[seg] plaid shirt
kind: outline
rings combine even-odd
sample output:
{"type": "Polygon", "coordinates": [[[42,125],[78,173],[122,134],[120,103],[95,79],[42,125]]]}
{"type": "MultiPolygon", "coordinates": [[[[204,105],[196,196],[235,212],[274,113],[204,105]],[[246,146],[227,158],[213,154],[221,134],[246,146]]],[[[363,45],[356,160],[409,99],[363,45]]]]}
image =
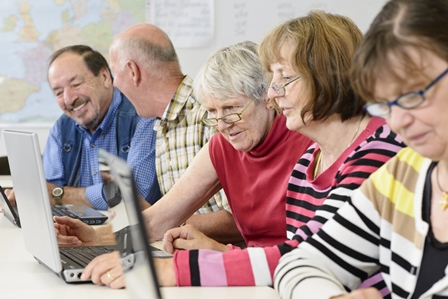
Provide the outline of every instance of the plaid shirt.
{"type": "MultiPolygon", "coordinates": [[[[215,132],[215,129],[206,126],[202,124],[201,120],[206,111],[194,98],[192,86],[193,81],[190,77],[186,76],[166,109],[162,118],[156,120],[154,128],[157,132],[156,143],[156,166],[158,179],[161,193],[166,194],[185,171],[197,153],[215,132]]],[[[202,207],[195,214],[203,214],[224,209],[230,212],[230,208],[224,193],[222,189],[202,207]]]]}

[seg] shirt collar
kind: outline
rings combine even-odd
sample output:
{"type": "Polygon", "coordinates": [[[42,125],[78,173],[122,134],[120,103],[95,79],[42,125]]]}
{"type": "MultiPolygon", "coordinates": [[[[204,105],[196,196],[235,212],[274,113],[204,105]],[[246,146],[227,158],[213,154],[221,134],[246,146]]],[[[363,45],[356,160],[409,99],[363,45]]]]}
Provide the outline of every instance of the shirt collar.
{"type": "MultiPolygon", "coordinates": [[[[177,119],[184,106],[190,97],[192,93],[193,89],[192,85],[193,81],[187,74],[184,78],[174,95],[166,109],[161,119],[161,123],[172,121],[177,119]]],[[[196,100],[193,98],[194,102],[196,100]]]]}

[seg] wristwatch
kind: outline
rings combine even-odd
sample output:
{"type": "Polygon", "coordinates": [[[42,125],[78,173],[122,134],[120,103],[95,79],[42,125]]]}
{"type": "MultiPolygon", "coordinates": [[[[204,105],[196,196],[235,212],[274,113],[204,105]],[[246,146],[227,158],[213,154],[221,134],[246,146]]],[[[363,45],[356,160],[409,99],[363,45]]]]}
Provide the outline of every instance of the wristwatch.
{"type": "Polygon", "coordinates": [[[51,192],[53,198],[57,206],[58,205],[62,205],[62,197],[64,193],[64,191],[62,187],[55,187],[51,192]]]}

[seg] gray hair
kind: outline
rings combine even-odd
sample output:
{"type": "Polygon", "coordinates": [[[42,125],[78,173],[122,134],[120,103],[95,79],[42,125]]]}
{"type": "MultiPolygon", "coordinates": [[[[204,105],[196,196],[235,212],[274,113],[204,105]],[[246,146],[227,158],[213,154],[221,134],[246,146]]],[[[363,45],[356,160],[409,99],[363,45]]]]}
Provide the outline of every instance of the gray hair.
{"type": "Polygon", "coordinates": [[[222,99],[222,100],[235,98],[240,96],[244,96],[259,102],[266,99],[266,93],[269,80],[267,72],[263,68],[260,62],[257,52],[257,45],[249,41],[245,41],[216,51],[211,55],[206,63],[199,72],[194,82],[194,87],[195,95],[200,103],[207,98],[222,99]]]}
{"type": "Polygon", "coordinates": [[[165,47],[159,44],[153,42],[147,38],[143,38],[140,36],[125,36],[113,45],[114,49],[116,52],[118,60],[118,67],[123,68],[128,60],[134,60],[142,64],[145,69],[150,70],[153,75],[157,77],[163,78],[169,69],[168,65],[172,65],[172,69],[180,73],[180,66],[177,54],[172,44],[169,40],[169,45],[165,47]]]}

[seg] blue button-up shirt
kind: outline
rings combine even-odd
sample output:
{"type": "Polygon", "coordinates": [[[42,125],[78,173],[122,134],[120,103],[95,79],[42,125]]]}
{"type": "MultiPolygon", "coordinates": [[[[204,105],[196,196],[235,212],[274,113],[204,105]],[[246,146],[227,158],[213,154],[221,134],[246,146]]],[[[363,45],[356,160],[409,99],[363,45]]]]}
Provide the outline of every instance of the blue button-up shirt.
{"type": "MultiPolygon", "coordinates": [[[[112,153],[117,153],[116,134],[116,121],[115,114],[121,101],[121,93],[116,89],[109,110],[100,125],[92,134],[80,125],[76,125],[77,130],[83,135],[82,156],[79,170],[78,181],[75,187],[86,187],[86,196],[90,203],[97,209],[107,210],[108,206],[107,201],[103,193],[103,184],[99,167],[98,156],[98,149],[100,148],[112,153]]],[[[155,164],[155,142],[154,119],[149,119],[141,118],[137,124],[134,135],[132,139],[127,161],[134,170],[137,190],[140,195],[152,205],[161,197],[156,175],[155,164]]],[[[57,122],[52,128],[49,135],[43,155],[43,164],[46,178],[48,182],[61,186],[65,186],[68,179],[64,177],[64,170],[62,160],[61,129],[57,122]]]]}

